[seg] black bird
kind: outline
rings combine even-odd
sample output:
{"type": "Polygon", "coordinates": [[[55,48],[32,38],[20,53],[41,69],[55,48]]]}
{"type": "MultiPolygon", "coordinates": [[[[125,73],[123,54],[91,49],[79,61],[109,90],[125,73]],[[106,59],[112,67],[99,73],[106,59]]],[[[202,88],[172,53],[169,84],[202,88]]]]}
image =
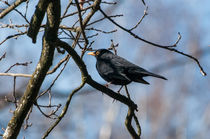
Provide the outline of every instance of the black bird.
{"type": "Polygon", "coordinates": [[[96,66],[97,70],[101,77],[109,83],[117,85],[126,85],[132,82],[132,81],[141,83],[145,84],[149,84],[148,82],[143,79],[143,77],[147,76],[151,76],[167,80],[165,77],[149,72],[146,70],[132,63],[121,57],[114,54],[110,51],[106,49],[99,49],[94,52],[87,53],[96,57],[97,63],[96,61],[96,66]]]}

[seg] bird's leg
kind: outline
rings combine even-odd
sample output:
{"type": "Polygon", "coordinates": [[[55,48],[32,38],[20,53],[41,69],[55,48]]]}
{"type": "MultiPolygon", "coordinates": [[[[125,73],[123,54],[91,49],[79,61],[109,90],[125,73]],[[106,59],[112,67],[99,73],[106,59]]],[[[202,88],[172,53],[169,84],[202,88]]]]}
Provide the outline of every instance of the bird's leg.
{"type": "Polygon", "coordinates": [[[120,94],[120,92],[123,87],[123,84],[118,91],[116,92],[120,94]]]}
{"type": "Polygon", "coordinates": [[[130,98],[130,94],[129,94],[127,86],[125,84],[125,90],[128,97],[128,99],[132,100],[130,98]]]}
{"type": "MultiPolygon", "coordinates": [[[[123,84],[118,91],[116,92],[120,94],[120,92],[123,87],[123,84]]],[[[115,100],[116,99],[113,99],[113,103],[115,100]]]]}
{"type": "Polygon", "coordinates": [[[112,82],[107,82],[109,83],[105,84],[105,87],[107,87],[107,89],[112,82]]]}

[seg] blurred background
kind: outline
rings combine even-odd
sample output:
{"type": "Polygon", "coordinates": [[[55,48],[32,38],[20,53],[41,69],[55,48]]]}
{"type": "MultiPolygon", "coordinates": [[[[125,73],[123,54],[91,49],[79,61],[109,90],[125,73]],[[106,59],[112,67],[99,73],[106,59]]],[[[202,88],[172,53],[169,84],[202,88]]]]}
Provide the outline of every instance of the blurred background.
{"type": "MultiPolygon", "coordinates": [[[[210,79],[208,75],[210,70],[210,13],[210,0],[178,0],[174,1],[168,0],[144,0],[148,6],[148,14],[133,32],[145,39],[163,45],[172,45],[177,39],[179,31],[183,36],[176,49],[192,55],[198,58],[205,71],[207,72],[207,76],[202,76],[196,63],[190,59],[179,54],[155,47],[144,43],[134,38],[111,23],[107,20],[94,25],[94,27],[103,30],[110,31],[116,29],[119,31],[109,34],[99,33],[99,35],[90,39],[95,42],[92,47],[95,49],[102,48],[108,48],[111,44],[111,38],[115,43],[119,43],[117,51],[119,55],[136,64],[148,70],[166,77],[168,80],[166,81],[151,77],[145,78],[151,85],[147,85],[136,83],[131,83],[128,87],[131,97],[138,106],[137,116],[141,125],[143,139],[208,139],[210,135],[210,79]]],[[[124,123],[127,112],[127,106],[118,102],[96,90],[87,85],[74,96],[67,113],[65,117],[49,136],[48,139],[54,139],[58,138],[65,139],[126,139],[131,138],[125,127],[124,123]]],[[[9,71],[12,73],[21,73],[32,74],[39,59],[41,48],[41,39],[44,32],[40,32],[38,36],[36,44],[32,44],[31,40],[25,35],[15,39],[11,39],[0,46],[0,57],[6,52],[6,57],[0,61],[0,72],[4,72],[12,65],[18,62],[33,62],[27,66],[16,66],[9,71]]],[[[107,0],[107,2],[117,2],[117,5],[112,5],[102,4],[102,9],[109,15],[123,14],[124,15],[113,19],[124,27],[129,28],[133,27],[139,20],[143,16],[145,8],[140,0],[107,0]]],[[[52,88],[52,104],[61,104],[63,107],[67,98],[71,91],[79,85],[81,81],[79,69],[71,59],[65,69],[52,88]]],[[[11,111],[15,110],[15,105],[5,101],[5,97],[12,99],[14,79],[13,77],[0,76],[0,127],[5,128],[12,115],[11,111]]],[[[22,129],[18,138],[22,139],[23,137],[33,139],[40,138],[53,122],[53,120],[44,117],[36,107],[34,107],[30,116],[29,121],[33,125],[26,130],[22,129]]],[[[107,84],[98,74],[95,67],[95,58],[85,54],[84,59],[91,77],[102,84],[107,84]]],[[[4,18],[0,20],[1,23],[9,23],[11,18],[12,24],[25,24],[27,23],[14,11],[4,18]]],[[[16,93],[19,97],[23,94],[29,78],[16,77],[16,93]]],[[[40,92],[46,90],[50,85],[61,69],[59,69],[52,75],[47,76],[43,84],[40,92]]],[[[13,29],[1,28],[0,42],[10,35],[17,33],[13,29]]],[[[30,1],[27,16],[29,21],[38,1],[30,1]]],[[[47,94],[39,99],[38,103],[46,106],[49,102],[47,94]]],[[[53,65],[55,65],[65,56],[56,52],[53,65]]],[[[99,19],[103,16],[98,12],[92,19],[92,21],[99,19]]],[[[74,24],[68,19],[62,21],[62,25],[74,24]]],[[[110,88],[117,91],[120,86],[110,85],[110,88]]],[[[62,9],[65,9],[68,1],[62,1],[62,9]]],[[[25,11],[25,5],[23,4],[16,9],[25,11]]],[[[85,31],[89,35],[93,35],[94,31],[85,31]]],[[[0,3],[1,8],[7,7],[2,3],[0,3]]],[[[71,40],[65,40],[70,44],[74,41],[71,40]]],[[[46,113],[51,110],[42,108],[46,113]]],[[[124,88],[120,93],[125,95],[124,88]]],[[[81,49],[75,49],[80,53],[81,49]]],[[[89,6],[84,3],[84,7],[89,6]]],[[[0,130],[1,135],[4,130],[0,130]]],[[[75,16],[75,21],[78,17],[79,16],[75,16]]],[[[72,12],[70,8],[69,13],[72,12]]]]}

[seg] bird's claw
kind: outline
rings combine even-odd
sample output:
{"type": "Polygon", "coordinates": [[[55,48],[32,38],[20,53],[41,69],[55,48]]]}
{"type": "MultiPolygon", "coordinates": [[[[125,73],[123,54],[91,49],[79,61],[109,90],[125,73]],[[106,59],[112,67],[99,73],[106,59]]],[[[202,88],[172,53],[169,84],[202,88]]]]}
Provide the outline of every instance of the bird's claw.
{"type": "Polygon", "coordinates": [[[109,82],[104,85],[107,89],[111,83],[112,82],[109,82]]]}

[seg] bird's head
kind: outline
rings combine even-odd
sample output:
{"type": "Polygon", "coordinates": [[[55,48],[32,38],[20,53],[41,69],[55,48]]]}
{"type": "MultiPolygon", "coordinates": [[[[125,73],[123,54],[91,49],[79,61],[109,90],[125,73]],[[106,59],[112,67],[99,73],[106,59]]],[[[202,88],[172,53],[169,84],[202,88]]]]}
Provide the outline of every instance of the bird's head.
{"type": "Polygon", "coordinates": [[[99,49],[93,52],[89,52],[88,55],[92,55],[96,57],[96,59],[104,59],[112,57],[113,53],[110,51],[106,49],[99,49]]]}

